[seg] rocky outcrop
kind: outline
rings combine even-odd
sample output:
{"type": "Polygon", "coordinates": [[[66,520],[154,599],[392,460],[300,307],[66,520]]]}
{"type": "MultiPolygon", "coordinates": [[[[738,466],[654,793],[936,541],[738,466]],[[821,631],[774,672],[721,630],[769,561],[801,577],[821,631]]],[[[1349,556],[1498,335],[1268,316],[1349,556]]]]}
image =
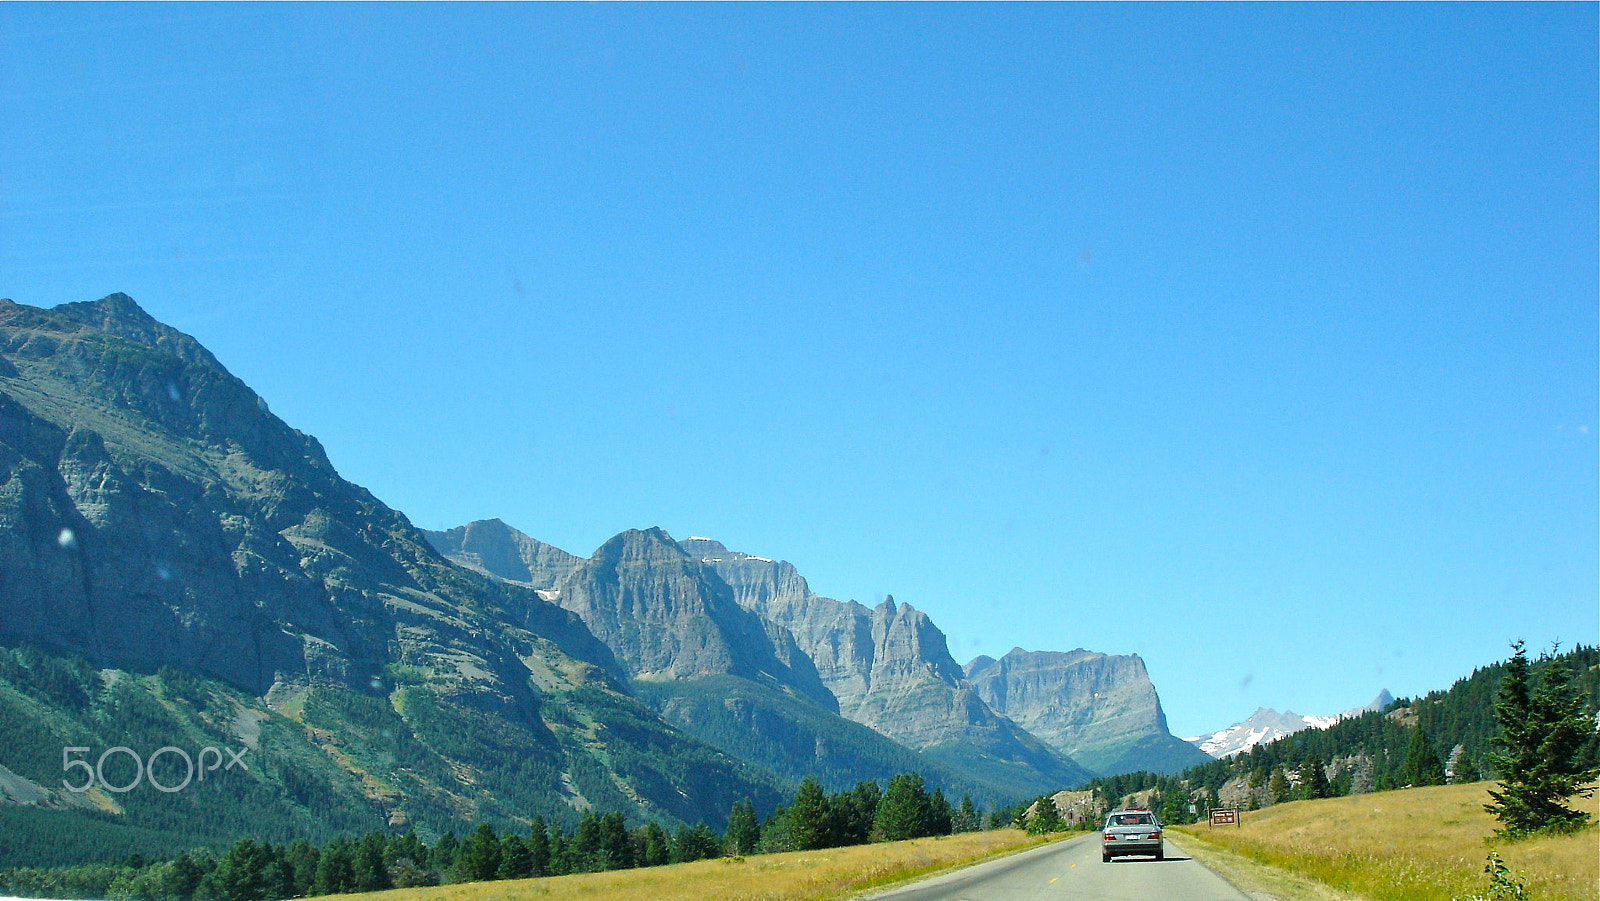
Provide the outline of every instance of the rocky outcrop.
{"type": "Polygon", "coordinates": [[[998,660],[984,656],[971,661],[964,672],[983,701],[1056,749],[1098,773],[1113,774],[1141,770],[1174,773],[1212,758],[1169,733],[1159,699],[1142,661],[1137,655],[1116,656],[1079,649],[1070,652],[1028,651],[1017,647],[998,660]]]}
{"type": "Polygon", "coordinates": [[[835,713],[839,706],[787,629],[770,625],[735,601],[733,591],[712,568],[688,555],[664,530],[654,529],[625,531],[609,541],[559,584],[560,605],[578,614],[596,636],[606,643],[634,678],[654,680],[679,679],[726,674],[781,686],[835,713]]]}
{"type": "MultiPolygon", "coordinates": [[[[481,711],[556,756],[542,763],[554,775],[567,766],[549,731],[570,727],[542,719],[547,695],[581,707],[580,687],[626,705],[626,672],[576,615],[542,599],[536,591],[451,565],[404,516],[338,475],[316,440],[287,426],[193,339],[154,320],[123,294],[49,310],[0,302],[0,645],[27,644],[144,674],[166,666],[211,677],[257,696],[292,693],[290,687],[330,683],[377,697],[391,693],[396,676],[453,708],[481,711]]],[[[608,771],[603,755],[586,763],[586,772],[609,773],[619,797],[692,820],[718,817],[731,800],[697,774],[689,781],[608,771]]],[[[732,762],[722,758],[726,785],[749,784],[732,762]]]]}
{"type": "Polygon", "coordinates": [[[584,563],[584,559],[524,534],[498,519],[477,521],[445,531],[422,530],[432,546],[452,562],[507,582],[545,591],[554,590],[564,578],[584,563]]]}
{"type": "Polygon", "coordinates": [[[990,772],[992,778],[1052,787],[1076,785],[1088,779],[1087,772],[984,704],[949,654],[945,636],[922,611],[889,598],[874,608],[817,596],[789,563],[732,551],[712,539],[692,538],[682,543],[684,550],[715,570],[732,589],[738,604],[787,629],[813,661],[823,682],[838,700],[841,714],[936,758],[990,772]]]}

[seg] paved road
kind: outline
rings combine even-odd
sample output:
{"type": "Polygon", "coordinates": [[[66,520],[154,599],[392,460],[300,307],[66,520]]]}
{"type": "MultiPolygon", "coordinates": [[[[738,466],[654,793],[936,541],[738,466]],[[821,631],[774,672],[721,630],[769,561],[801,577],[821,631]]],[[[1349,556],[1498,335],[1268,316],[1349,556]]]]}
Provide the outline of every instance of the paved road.
{"type": "Polygon", "coordinates": [[[1085,835],[870,896],[871,901],[1072,901],[1079,898],[1100,901],[1251,901],[1184,852],[1178,844],[1168,840],[1164,862],[1145,857],[1117,858],[1108,865],[1100,857],[1099,834],[1085,835]]]}

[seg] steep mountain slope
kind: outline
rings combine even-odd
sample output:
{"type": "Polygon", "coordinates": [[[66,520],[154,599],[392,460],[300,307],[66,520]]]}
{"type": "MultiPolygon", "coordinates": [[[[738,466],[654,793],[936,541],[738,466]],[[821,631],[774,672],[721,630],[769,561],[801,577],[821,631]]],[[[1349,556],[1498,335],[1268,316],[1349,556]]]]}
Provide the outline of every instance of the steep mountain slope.
{"type": "Polygon", "coordinates": [[[998,660],[981,656],[968,664],[964,673],[983,701],[1059,751],[1099,774],[1145,771],[1173,773],[1211,758],[1169,732],[1159,699],[1139,656],[1116,656],[1079,649],[1070,652],[1026,651],[1017,647],[998,660]]]}
{"type": "MultiPolygon", "coordinates": [[[[566,819],[587,802],[678,821],[718,820],[740,796],[776,799],[771,779],[675,732],[626,694],[626,671],[574,615],[533,591],[450,565],[403,516],[339,477],[315,440],[288,427],[193,339],[155,321],[123,294],[103,300],[43,310],[0,300],[0,646],[37,645],[52,659],[81,659],[101,671],[200,677],[209,694],[226,689],[264,700],[250,716],[278,713],[297,721],[323,758],[356,779],[377,823],[398,819],[449,829],[477,817],[507,821],[537,814],[566,819]]],[[[0,763],[17,773],[60,771],[60,748],[6,741],[0,763]]],[[[49,706],[22,705],[12,712],[21,729],[54,716],[49,706]]],[[[335,781],[319,763],[314,781],[337,797],[335,781]]]]}
{"type": "Polygon", "coordinates": [[[1279,712],[1270,708],[1259,708],[1246,720],[1205,736],[1190,737],[1184,740],[1215,758],[1226,758],[1249,750],[1262,743],[1268,743],[1308,728],[1324,729],[1342,720],[1368,712],[1381,711],[1395,700],[1386,688],[1369,704],[1332,716],[1302,715],[1289,711],[1279,712]]]}
{"type": "Polygon", "coordinates": [[[552,590],[568,575],[585,562],[582,558],[528,536],[497,519],[477,521],[442,532],[423,530],[424,534],[435,549],[455,563],[505,581],[541,590],[552,590]]]}
{"type": "Polygon", "coordinates": [[[949,654],[944,635],[923,612],[889,598],[875,608],[817,596],[790,564],[736,552],[709,538],[692,538],[682,543],[684,550],[713,568],[730,585],[739,604],[789,631],[802,650],[811,657],[822,680],[838,700],[840,713],[924,753],[930,758],[1026,793],[1082,783],[1089,773],[983,703],[949,654]]]}

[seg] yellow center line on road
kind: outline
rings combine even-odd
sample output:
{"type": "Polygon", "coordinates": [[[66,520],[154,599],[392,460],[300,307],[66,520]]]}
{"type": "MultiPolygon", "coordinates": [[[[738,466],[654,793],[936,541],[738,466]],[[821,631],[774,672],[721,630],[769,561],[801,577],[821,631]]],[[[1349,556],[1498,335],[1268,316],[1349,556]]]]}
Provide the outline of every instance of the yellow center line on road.
{"type": "Polygon", "coordinates": [[[1052,877],[1047,884],[1053,884],[1057,881],[1059,877],[1052,877]]]}

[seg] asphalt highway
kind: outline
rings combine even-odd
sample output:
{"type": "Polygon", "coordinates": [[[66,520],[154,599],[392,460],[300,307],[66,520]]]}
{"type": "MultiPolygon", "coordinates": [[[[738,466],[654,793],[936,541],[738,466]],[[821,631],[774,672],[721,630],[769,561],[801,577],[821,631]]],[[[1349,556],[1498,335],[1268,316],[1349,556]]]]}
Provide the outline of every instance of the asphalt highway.
{"type": "Polygon", "coordinates": [[[1091,833],[869,896],[869,901],[1070,901],[1087,898],[1096,901],[1251,901],[1183,851],[1177,843],[1167,840],[1164,862],[1145,857],[1121,857],[1108,864],[1101,861],[1099,833],[1091,833]]]}

